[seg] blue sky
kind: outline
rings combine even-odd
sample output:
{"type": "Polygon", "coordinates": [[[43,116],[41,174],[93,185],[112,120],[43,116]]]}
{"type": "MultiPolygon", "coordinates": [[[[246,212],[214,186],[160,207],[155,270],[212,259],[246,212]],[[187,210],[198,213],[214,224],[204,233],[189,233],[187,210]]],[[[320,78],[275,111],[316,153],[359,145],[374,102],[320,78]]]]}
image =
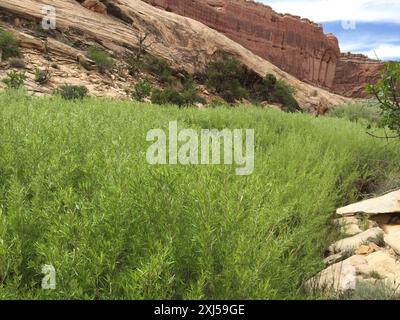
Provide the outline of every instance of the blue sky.
{"type": "Polygon", "coordinates": [[[393,59],[400,60],[400,0],[257,0],[271,6],[276,11],[283,13],[289,13],[308,18],[318,23],[322,23],[326,33],[331,32],[335,34],[339,39],[341,50],[344,52],[350,51],[356,53],[363,53],[373,58],[378,58],[384,60],[388,60],[393,59]]]}

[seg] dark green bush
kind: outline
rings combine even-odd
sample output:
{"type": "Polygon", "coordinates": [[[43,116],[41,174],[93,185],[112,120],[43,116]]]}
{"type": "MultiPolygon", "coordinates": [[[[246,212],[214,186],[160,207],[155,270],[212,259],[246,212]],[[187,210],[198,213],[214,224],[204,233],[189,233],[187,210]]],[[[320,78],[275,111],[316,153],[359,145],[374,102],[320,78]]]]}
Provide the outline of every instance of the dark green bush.
{"type": "Polygon", "coordinates": [[[275,90],[272,94],[272,101],[274,102],[281,103],[288,111],[293,112],[300,110],[299,104],[298,103],[294,97],[295,89],[286,82],[287,81],[282,80],[278,80],[275,86],[275,90]]]}
{"type": "Polygon", "coordinates": [[[184,89],[181,94],[184,102],[185,107],[186,106],[190,106],[196,104],[194,103],[198,103],[205,104],[206,103],[205,99],[198,95],[194,80],[191,77],[186,80],[184,87],[184,89]]]}
{"type": "Polygon", "coordinates": [[[367,92],[372,95],[377,99],[379,107],[381,110],[382,116],[380,121],[380,125],[395,131],[400,138],[400,62],[387,62],[381,73],[381,79],[375,84],[371,84],[367,86],[367,92]]]}
{"type": "Polygon", "coordinates": [[[63,99],[68,100],[73,100],[82,99],[88,95],[88,89],[84,86],[75,85],[65,84],[58,89],[57,92],[63,99]]]}
{"type": "Polygon", "coordinates": [[[97,68],[100,73],[104,73],[112,69],[114,65],[114,61],[110,55],[106,52],[98,47],[93,46],[88,49],[88,57],[96,63],[97,68]]]}
{"type": "Polygon", "coordinates": [[[19,48],[17,39],[15,37],[12,33],[0,29],[0,50],[2,53],[2,60],[5,60],[12,57],[20,57],[21,53],[19,48]]]}
{"type": "Polygon", "coordinates": [[[135,85],[134,90],[132,93],[132,97],[136,100],[142,102],[144,99],[145,98],[151,95],[152,88],[150,83],[148,81],[142,80],[135,85]]]}
{"type": "Polygon", "coordinates": [[[151,98],[152,103],[154,104],[163,105],[168,104],[172,104],[176,105],[180,107],[184,106],[185,102],[183,96],[175,89],[171,87],[169,87],[164,90],[157,90],[159,89],[153,90],[153,92],[151,98]]]}
{"type": "Polygon", "coordinates": [[[247,81],[247,71],[241,63],[235,59],[228,59],[211,62],[209,65],[206,72],[207,78],[207,86],[229,102],[234,102],[237,100],[244,98],[248,98],[249,94],[244,86],[247,81]]]}
{"type": "Polygon", "coordinates": [[[174,75],[173,76],[173,71],[170,67],[168,63],[165,59],[160,58],[149,55],[146,55],[145,59],[144,60],[144,66],[148,72],[149,72],[158,76],[159,80],[164,83],[167,84],[173,85],[176,81],[176,79],[174,75]]]}
{"type": "Polygon", "coordinates": [[[204,98],[200,97],[197,93],[196,87],[192,78],[188,78],[185,83],[184,88],[181,92],[177,91],[174,87],[169,87],[164,90],[154,90],[151,99],[152,103],[161,105],[164,104],[174,104],[180,107],[186,107],[194,105],[196,103],[200,103],[205,104],[206,102],[204,98]]]}
{"type": "Polygon", "coordinates": [[[267,101],[273,103],[281,103],[288,111],[293,112],[300,109],[299,105],[294,97],[295,89],[282,80],[278,80],[273,74],[269,74],[263,79],[257,74],[252,71],[235,59],[226,59],[209,63],[206,74],[207,78],[207,86],[227,101],[232,103],[243,98],[249,99],[256,103],[267,101]]]}
{"type": "Polygon", "coordinates": [[[7,89],[18,89],[22,87],[23,86],[26,79],[26,77],[25,72],[18,72],[14,70],[12,71],[7,73],[7,77],[2,81],[6,84],[7,89]]]}
{"type": "Polygon", "coordinates": [[[35,82],[37,82],[39,84],[45,84],[49,82],[51,77],[51,74],[49,70],[48,69],[42,70],[37,68],[35,72],[35,82]]]}

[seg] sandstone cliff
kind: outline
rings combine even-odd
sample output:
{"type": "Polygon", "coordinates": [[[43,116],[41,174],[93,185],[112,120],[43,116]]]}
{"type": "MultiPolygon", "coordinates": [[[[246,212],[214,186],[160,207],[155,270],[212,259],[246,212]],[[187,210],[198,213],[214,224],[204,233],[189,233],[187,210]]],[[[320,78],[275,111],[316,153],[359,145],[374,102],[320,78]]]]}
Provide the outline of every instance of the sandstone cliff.
{"type": "MultiPolygon", "coordinates": [[[[285,79],[297,89],[296,97],[303,108],[315,109],[322,105],[335,105],[345,103],[346,99],[300,81],[227,37],[197,21],[158,9],[142,1],[136,0],[101,0],[105,7],[100,6],[100,12],[85,1],[63,0],[1,0],[0,5],[1,12],[11,14],[12,17],[20,17],[27,20],[35,19],[39,22],[42,17],[42,5],[47,4],[54,6],[57,11],[57,30],[64,34],[72,33],[81,37],[80,41],[91,41],[100,44],[111,51],[117,56],[122,55],[137,45],[139,32],[150,31],[153,44],[151,54],[167,59],[175,69],[193,73],[199,73],[203,72],[208,62],[223,55],[233,56],[241,61],[251,69],[263,76],[267,73],[272,73],[281,78],[285,79]]],[[[44,45],[40,40],[26,34],[23,29],[15,21],[1,23],[17,34],[23,47],[43,51],[44,45]]],[[[84,53],[75,48],[70,48],[56,39],[50,39],[46,47],[52,54],[67,55],[77,60],[84,53]]]]}
{"type": "Polygon", "coordinates": [[[365,86],[366,83],[374,83],[379,79],[380,71],[383,66],[383,62],[376,60],[371,60],[366,56],[358,54],[344,53],[341,56],[337,65],[334,85],[333,87],[333,91],[345,96],[362,97],[366,97],[365,86]]]}
{"type": "Polygon", "coordinates": [[[338,42],[335,36],[324,34],[322,27],[308,20],[288,14],[283,15],[275,12],[271,7],[258,3],[242,0],[194,0],[190,1],[182,0],[148,0],[149,3],[175,13],[195,19],[218,31],[247,48],[261,57],[271,62],[278,67],[302,80],[326,87],[332,87],[334,80],[336,67],[340,54],[338,42]]]}
{"type": "Polygon", "coordinates": [[[175,13],[195,19],[218,31],[292,75],[303,81],[308,82],[346,96],[361,97],[365,95],[363,88],[368,81],[376,79],[383,64],[366,59],[357,59],[341,56],[337,38],[331,34],[325,35],[322,27],[308,20],[288,14],[277,14],[271,7],[251,1],[237,0],[145,0],[153,5],[175,13]]]}

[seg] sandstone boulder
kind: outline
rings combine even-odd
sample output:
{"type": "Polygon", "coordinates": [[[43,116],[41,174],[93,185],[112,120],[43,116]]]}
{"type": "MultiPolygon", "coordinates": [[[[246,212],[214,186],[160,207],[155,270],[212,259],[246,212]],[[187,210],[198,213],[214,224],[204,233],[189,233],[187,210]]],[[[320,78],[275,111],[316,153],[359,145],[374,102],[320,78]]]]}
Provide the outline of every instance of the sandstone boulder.
{"type": "Polygon", "coordinates": [[[387,234],[385,234],[384,239],[386,244],[390,246],[399,256],[400,254],[400,230],[396,230],[392,231],[387,234]]]}
{"type": "Polygon", "coordinates": [[[306,282],[305,286],[307,290],[312,291],[324,292],[333,296],[337,296],[348,291],[353,291],[363,284],[378,283],[386,287],[394,292],[400,293],[400,265],[394,256],[385,251],[378,251],[366,256],[355,255],[343,261],[330,266],[321,272],[315,277],[306,282]]]}
{"type": "Polygon", "coordinates": [[[389,193],[383,196],[377,198],[366,200],[341,208],[337,209],[337,214],[342,215],[352,215],[358,213],[363,213],[371,215],[375,215],[387,213],[400,213],[400,190],[389,193]]]}

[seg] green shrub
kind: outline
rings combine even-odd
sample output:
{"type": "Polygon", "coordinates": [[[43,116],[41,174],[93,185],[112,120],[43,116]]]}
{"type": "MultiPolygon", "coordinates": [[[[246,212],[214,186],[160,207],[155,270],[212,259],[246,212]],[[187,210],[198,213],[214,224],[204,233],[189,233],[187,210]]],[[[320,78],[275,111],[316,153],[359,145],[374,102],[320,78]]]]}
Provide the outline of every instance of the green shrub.
{"type": "Polygon", "coordinates": [[[208,105],[209,108],[228,107],[229,107],[229,104],[224,100],[218,97],[214,97],[210,102],[208,105]]]}
{"type": "Polygon", "coordinates": [[[2,60],[5,60],[12,57],[20,57],[21,54],[16,37],[10,32],[5,31],[1,29],[0,30],[0,50],[2,53],[2,60]]]}
{"type": "Polygon", "coordinates": [[[196,103],[200,103],[204,104],[206,103],[205,99],[201,97],[197,94],[197,90],[195,86],[194,81],[190,78],[185,82],[184,89],[180,92],[171,86],[163,90],[154,90],[151,99],[152,103],[161,105],[166,104],[173,104],[181,107],[185,106],[186,107],[194,105],[196,103]]]}
{"type": "Polygon", "coordinates": [[[378,105],[381,110],[381,114],[380,125],[388,128],[396,132],[400,138],[400,62],[387,62],[381,73],[381,79],[375,84],[371,84],[367,86],[367,92],[375,97],[379,103],[378,105]]]}
{"type": "Polygon", "coordinates": [[[267,101],[273,103],[277,103],[282,104],[285,109],[290,112],[294,112],[300,109],[299,105],[294,97],[295,89],[291,86],[284,80],[279,80],[272,74],[267,74],[261,83],[258,83],[255,87],[255,93],[254,95],[258,101],[267,101]]]}
{"type": "Polygon", "coordinates": [[[128,71],[131,76],[136,77],[144,68],[144,62],[135,54],[130,54],[125,57],[125,62],[128,66],[128,71]]]}
{"type": "Polygon", "coordinates": [[[9,63],[11,68],[25,69],[26,67],[25,61],[24,60],[20,58],[16,58],[14,57],[9,59],[9,63]]]}
{"type": "Polygon", "coordinates": [[[198,95],[196,86],[194,81],[193,78],[189,77],[185,82],[183,91],[181,93],[184,103],[185,106],[191,106],[197,103],[205,104],[206,103],[205,99],[198,95]]]}
{"type": "Polygon", "coordinates": [[[134,90],[132,93],[132,97],[136,100],[142,102],[144,99],[145,98],[150,96],[151,94],[152,89],[151,84],[147,81],[143,80],[135,84],[134,90]]]}
{"type": "Polygon", "coordinates": [[[100,48],[93,46],[88,49],[88,57],[96,63],[97,68],[100,73],[104,73],[112,69],[114,65],[114,61],[110,55],[105,51],[100,48]]]}
{"type": "Polygon", "coordinates": [[[85,86],[75,85],[65,84],[58,89],[57,92],[63,99],[68,100],[73,100],[82,99],[88,95],[88,90],[85,86]]]}
{"type": "Polygon", "coordinates": [[[379,108],[375,103],[371,103],[366,101],[362,103],[348,104],[332,108],[327,114],[327,116],[346,119],[352,122],[365,122],[369,125],[378,125],[380,118],[380,112],[379,108]]]}
{"type": "Polygon", "coordinates": [[[298,103],[294,97],[295,91],[296,90],[285,81],[283,80],[278,80],[276,84],[274,92],[272,94],[272,101],[280,103],[290,112],[300,111],[300,107],[298,103]]]}
{"type": "Polygon", "coordinates": [[[144,62],[144,68],[149,72],[158,76],[159,80],[163,83],[171,85],[175,84],[176,80],[175,76],[173,75],[173,71],[166,60],[161,58],[155,57],[150,55],[146,55],[143,64],[144,62]]]}
{"type": "Polygon", "coordinates": [[[245,78],[246,71],[243,66],[238,60],[234,59],[226,59],[212,62],[208,65],[206,73],[207,79],[207,86],[218,94],[227,101],[232,103],[243,98],[249,98],[249,93],[244,87],[245,78]]]}
{"type": "Polygon", "coordinates": [[[6,85],[8,89],[19,89],[23,86],[26,79],[26,75],[25,72],[18,72],[14,70],[12,71],[7,73],[7,76],[3,81],[6,85]]]}
{"type": "Polygon", "coordinates": [[[151,98],[152,103],[155,104],[161,105],[172,104],[176,105],[180,107],[184,106],[185,102],[183,96],[175,89],[171,87],[169,87],[163,90],[157,90],[159,89],[153,90],[153,92],[151,98]]]}
{"type": "Polygon", "coordinates": [[[47,83],[49,82],[51,78],[51,74],[49,69],[42,70],[37,68],[35,72],[35,82],[42,85],[47,83]]]}

